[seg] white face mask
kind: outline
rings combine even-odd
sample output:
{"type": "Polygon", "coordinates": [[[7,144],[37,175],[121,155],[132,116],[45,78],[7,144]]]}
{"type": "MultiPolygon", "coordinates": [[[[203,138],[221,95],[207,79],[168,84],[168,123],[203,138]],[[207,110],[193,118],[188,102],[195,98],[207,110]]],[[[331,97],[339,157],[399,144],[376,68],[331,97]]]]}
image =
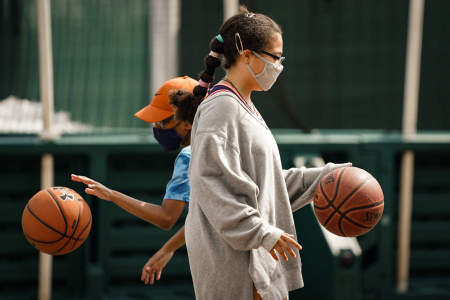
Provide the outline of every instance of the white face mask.
{"type": "Polygon", "coordinates": [[[250,73],[262,89],[265,91],[269,90],[276,81],[279,75],[283,69],[283,65],[278,61],[274,63],[269,61],[260,55],[253,51],[251,52],[264,62],[264,69],[259,74],[255,74],[251,67],[247,63],[246,66],[250,73]]]}

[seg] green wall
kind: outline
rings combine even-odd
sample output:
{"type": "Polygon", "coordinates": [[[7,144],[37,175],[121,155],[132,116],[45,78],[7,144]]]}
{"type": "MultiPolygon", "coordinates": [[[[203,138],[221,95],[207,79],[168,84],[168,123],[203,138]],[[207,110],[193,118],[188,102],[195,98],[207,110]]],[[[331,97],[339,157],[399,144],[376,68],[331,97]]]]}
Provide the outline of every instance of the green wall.
{"type": "MultiPolygon", "coordinates": [[[[54,66],[55,110],[69,110],[73,119],[80,120],[99,127],[132,127],[146,125],[132,115],[149,101],[148,22],[148,0],[125,1],[115,0],[59,0],[51,2],[54,66]]],[[[1,19],[2,24],[0,58],[1,69],[0,98],[4,98],[11,94],[32,100],[40,99],[39,91],[36,6],[34,0],[10,1],[3,0],[1,19]]]]}
{"type": "MultiPolygon", "coordinates": [[[[286,67],[273,89],[267,93],[254,93],[254,100],[270,126],[275,128],[298,127],[300,123],[311,128],[336,128],[399,129],[401,124],[407,27],[409,1],[304,0],[276,2],[272,1],[242,0],[250,9],[267,14],[275,19],[283,27],[286,67]]],[[[75,120],[81,120],[99,127],[146,127],[145,123],[134,118],[133,113],[149,102],[149,49],[148,30],[149,0],[122,1],[115,0],[52,1],[52,13],[56,110],[69,110],[75,120]]],[[[12,94],[35,100],[39,99],[36,17],[35,0],[0,0],[0,41],[0,99],[12,94]]],[[[448,43],[450,24],[446,19],[450,12],[450,2],[443,0],[426,1],[418,125],[420,129],[450,129],[450,104],[449,99],[450,57],[448,43]]],[[[202,58],[207,54],[209,39],[215,35],[222,21],[222,1],[191,0],[181,2],[180,61],[180,73],[195,77],[203,68],[202,58]]]]}

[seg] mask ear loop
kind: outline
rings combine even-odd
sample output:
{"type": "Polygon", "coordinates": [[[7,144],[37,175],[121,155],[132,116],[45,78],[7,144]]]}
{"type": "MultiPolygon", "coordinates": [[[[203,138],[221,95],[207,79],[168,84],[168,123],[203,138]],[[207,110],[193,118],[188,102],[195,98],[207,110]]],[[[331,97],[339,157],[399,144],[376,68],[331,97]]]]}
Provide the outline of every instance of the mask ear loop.
{"type": "Polygon", "coordinates": [[[242,55],[243,53],[243,45],[241,37],[240,37],[239,33],[235,33],[235,44],[237,51],[240,54],[238,55],[242,55]],[[239,44],[238,46],[238,42],[239,40],[239,44]],[[239,47],[240,44],[240,49],[239,47]]]}

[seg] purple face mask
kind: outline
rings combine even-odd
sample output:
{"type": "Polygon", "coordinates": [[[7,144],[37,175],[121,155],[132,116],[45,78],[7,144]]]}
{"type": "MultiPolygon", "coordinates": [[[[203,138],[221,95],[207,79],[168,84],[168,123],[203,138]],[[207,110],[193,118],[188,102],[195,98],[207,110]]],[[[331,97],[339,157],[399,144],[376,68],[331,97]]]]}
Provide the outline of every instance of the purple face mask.
{"type": "Polygon", "coordinates": [[[180,146],[181,141],[182,143],[182,138],[178,135],[174,128],[170,129],[161,129],[153,127],[153,131],[155,139],[157,140],[159,144],[163,147],[164,151],[165,151],[169,152],[177,150],[180,146]]]}

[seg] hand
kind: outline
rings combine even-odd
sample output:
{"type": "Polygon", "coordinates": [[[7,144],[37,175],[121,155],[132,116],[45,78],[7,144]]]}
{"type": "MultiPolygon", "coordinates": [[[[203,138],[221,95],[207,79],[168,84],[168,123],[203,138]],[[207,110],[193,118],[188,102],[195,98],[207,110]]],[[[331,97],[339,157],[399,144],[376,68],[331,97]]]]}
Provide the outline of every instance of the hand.
{"type": "Polygon", "coordinates": [[[87,185],[88,187],[84,189],[87,194],[93,195],[104,200],[111,201],[111,198],[113,191],[100,183],[85,176],[83,176],[71,174],[71,180],[77,182],[81,182],[87,185]]]}
{"type": "Polygon", "coordinates": [[[301,251],[302,247],[294,238],[294,235],[283,233],[280,238],[270,252],[273,258],[277,261],[279,261],[279,259],[277,255],[276,256],[276,252],[286,261],[288,260],[288,256],[286,255],[286,251],[291,257],[296,258],[296,254],[295,253],[291,247],[294,247],[301,251]]]}
{"type": "Polygon", "coordinates": [[[146,285],[150,283],[152,286],[154,283],[155,273],[156,271],[156,280],[160,280],[162,271],[163,269],[174,255],[174,251],[167,251],[161,249],[153,255],[144,266],[142,270],[141,281],[143,281],[146,285]]]}

